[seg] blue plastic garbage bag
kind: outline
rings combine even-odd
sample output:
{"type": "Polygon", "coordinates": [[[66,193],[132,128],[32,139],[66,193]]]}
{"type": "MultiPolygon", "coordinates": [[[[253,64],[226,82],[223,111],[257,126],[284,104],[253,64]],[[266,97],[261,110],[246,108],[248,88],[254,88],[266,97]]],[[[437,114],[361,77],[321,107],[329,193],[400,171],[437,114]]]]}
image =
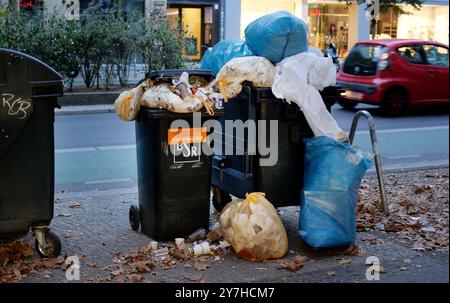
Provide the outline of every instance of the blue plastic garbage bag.
{"type": "Polygon", "coordinates": [[[299,18],[286,11],[275,12],[261,17],[249,24],[245,30],[245,38],[247,43],[257,56],[261,56],[266,58],[274,64],[279,62],[286,57],[292,56],[302,52],[306,52],[308,48],[308,38],[307,40],[308,29],[306,23],[299,18]]]}
{"type": "Polygon", "coordinates": [[[248,46],[244,41],[230,39],[226,39],[219,42],[212,48],[207,50],[200,64],[200,68],[210,70],[215,76],[222,67],[222,66],[235,57],[254,56],[254,53],[248,46]]]}
{"type": "Polygon", "coordinates": [[[356,235],[356,206],[360,183],[367,169],[372,165],[367,156],[350,144],[336,141],[326,136],[321,136],[303,140],[305,144],[304,184],[301,192],[300,211],[300,234],[305,242],[313,248],[326,248],[347,246],[354,243],[356,235]]]}

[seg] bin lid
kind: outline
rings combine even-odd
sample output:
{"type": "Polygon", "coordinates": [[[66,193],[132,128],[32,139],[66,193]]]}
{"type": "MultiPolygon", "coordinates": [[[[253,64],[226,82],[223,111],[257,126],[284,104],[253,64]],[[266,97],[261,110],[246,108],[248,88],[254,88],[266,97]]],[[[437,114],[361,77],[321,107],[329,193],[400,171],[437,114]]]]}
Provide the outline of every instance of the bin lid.
{"type": "Polygon", "coordinates": [[[33,103],[40,98],[58,97],[63,95],[63,79],[59,73],[44,63],[26,54],[11,50],[0,48],[0,158],[17,136],[30,117],[33,111],[33,103]]]}
{"type": "Polygon", "coordinates": [[[214,75],[211,71],[202,69],[165,69],[167,70],[152,71],[148,72],[145,76],[145,79],[169,81],[173,78],[176,77],[180,76],[183,72],[187,72],[190,76],[200,76],[205,77],[207,81],[211,81],[214,79],[214,75]]]}
{"type": "MultiPolygon", "coordinates": [[[[144,119],[185,119],[192,118],[193,113],[175,113],[164,109],[148,108],[141,107],[139,111],[138,117],[136,121],[140,121],[144,119]]],[[[215,108],[213,116],[209,115],[206,111],[203,110],[198,112],[202,118],[209,118],[213,119],[218,118],[224,115],[224,108],[215,108]]]]}

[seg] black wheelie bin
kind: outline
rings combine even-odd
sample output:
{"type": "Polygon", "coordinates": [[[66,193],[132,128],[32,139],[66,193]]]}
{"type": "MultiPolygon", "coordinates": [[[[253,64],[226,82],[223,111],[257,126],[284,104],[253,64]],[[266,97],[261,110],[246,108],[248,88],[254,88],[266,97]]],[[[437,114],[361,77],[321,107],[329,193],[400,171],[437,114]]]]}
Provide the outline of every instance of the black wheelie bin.
{"type": "MultiPolygon", "coordinates": [[[[200,228],[209,229],[210,199],[211,175],[211,156],[204,153],[201,148],[201,144],[206,140],[207,130],[201,126],[205,120],[216,119],[222,112],[216,109],[215,115],[211,116],[205,112],[196,113],[199,118],[200,125],[194,125],[193,113],[183,114],[173,113],[163,109],[141,108],[135,123],[137,156],[138,190],[139,208],[134,205],[130,207],[129,214],[131,228],[136,231],[141,227],[141,231],[148,236],[159,241],[172,240],[178,237],[183,237],[200,228]],[[171,123],[179,118],[187,123],[188,127],[179,129],[171,129],[171,123]],[[186,140],[179,143],[175,136],[182,133],[186,140]],[[177,147],[182,152],[176,153],[177,147]]],[[[212,80],[214,76],[208,71],[196,70],[163,70],[148,73],[145,78],[157,81],[170,82],[184,71],[188,72],[190,76],[200,76],[208,82],[212,80]]]]}
{"type": "Polygon", "coordinates": [[[53,217],[54,201],[54,108],[58,107],[57,98],[63,95],[63,81],[61,76],[54,70],[42,62],[32,57],[22,53],[5,49],[0,49],[0,239],[11,239],[26,235],[30,229],[36,237],[35,245],[38,254],[44,257],[53,257],[59,255],[61,250],[61,244],[58,236],[48,228],[53,217]]]}
{"type": "MultiPolygon", "coordinates": [[[[244,132],[244,138],[239,138],[234,131],[232,135],[234,154],[230,155],[214,155],[212,163],[212,181],[213,205],[219,212],[231,199],[230,194],[239,198],[244,198],[246,193],[255,192],[264,192],[271,203],[277,207],[284,206],[299,205],[303,176],[304,147],[303,139],[314,136],[301,110],[293,103],[289,104],[276,98],[272,93],[270,88],[253,88],[250,83],[246,83],[239,95],[224,104],[224,114],[220,119],[222,130],[225,130],[225,121],[241,120],[242,121],[253,120],[258,130],[258,121],[266,122],[267,133],[266,142],[277,144],[269,141],[270,125],[269,120],[278,120],[278,162],[272,166],[259,166],[260,153],[253,154],[249,153],[248,131],[244,132]],[[239,156],[236,152],[236,140],[244,141],[243,150],[239,156]]],[[[339,99],[341,90],[339,86],[333,86],[323,89],[321,95],[329,112],[332,105],[339,99]]],[[[225,146],[225,133],[219,135],[225,146]]]]}

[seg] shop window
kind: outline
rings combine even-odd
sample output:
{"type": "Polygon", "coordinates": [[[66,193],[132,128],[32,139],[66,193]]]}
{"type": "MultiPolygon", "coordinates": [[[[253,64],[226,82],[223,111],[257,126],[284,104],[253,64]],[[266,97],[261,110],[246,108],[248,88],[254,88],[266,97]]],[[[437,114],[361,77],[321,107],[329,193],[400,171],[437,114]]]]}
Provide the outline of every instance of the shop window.
{"type": "Polygon", "coordinates": [[[348,6],[344,4],[325,4],[315,3],[309,5],[308,20],[309,30],[310,34],[309,39],[309,44],[317,47],[322,50],[326,49],[328,44],[332,42],[335,43],[339,56],[343,57],[348,50],[348,33],[349,15],[348,6]]]}
{"type": "Polygon", "coordinates": [[[376,34],[375,39],[392,39],[397,38],[398,22],[398,9],[392,8],[387,11],[380,13],[380,20],[377,21],[376,26],[376,34]]]}
{"type": "Polygon", "coordinates": [[[186,41],[184,52],[184,59],[192,61],[199,61],[202,57],[204,51],[213,45],[213,6],[204,6],[202,7],[170,7],[167,9],[168,17],[172,27],[175,28],[181,27],[185,33],[186,41]]]}
{"type": "Polygon", "coordinates": [[[397,50],[401,57],[405,59],[407,61],[414,64],[424,64],[426,63],[424,58],[421,52],[420,46],[405,46],[397,49],[397,50]]]}
{"type": "Polygon", "coordinates": [[[435,66],[448,66],[448,49],[440,46],[432,45],[424,45],[423,47],[424,51],[428,64],[435,66]]]}
{"type": "Polygon", "coordinates": [[[253,21],[267,14],[279,11],[287,11],[293,14],[296,12],[296,7],[301,7],[303,1],[290,1],[282,0],[284,1],[268,0],[241,0],[241,23],[240,27],[241,31],[241,38],[244,39],[245,37],[244,32],[246,27],[253,21]]]}

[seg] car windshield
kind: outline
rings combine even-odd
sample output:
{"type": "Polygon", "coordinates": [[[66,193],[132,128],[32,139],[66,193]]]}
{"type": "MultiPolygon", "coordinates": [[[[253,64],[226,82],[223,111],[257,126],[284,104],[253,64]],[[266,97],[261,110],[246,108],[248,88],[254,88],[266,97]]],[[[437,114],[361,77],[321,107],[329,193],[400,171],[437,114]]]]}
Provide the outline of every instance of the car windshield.
{"type": "Polygon", "coordinates": [[[368,76],[376,74],[377,66],[381,53],[385,51],[385,47],[374,45],[358,45],[353,47],[350,52],[344,63],[344,73],[355,75],[368,76]]]}

